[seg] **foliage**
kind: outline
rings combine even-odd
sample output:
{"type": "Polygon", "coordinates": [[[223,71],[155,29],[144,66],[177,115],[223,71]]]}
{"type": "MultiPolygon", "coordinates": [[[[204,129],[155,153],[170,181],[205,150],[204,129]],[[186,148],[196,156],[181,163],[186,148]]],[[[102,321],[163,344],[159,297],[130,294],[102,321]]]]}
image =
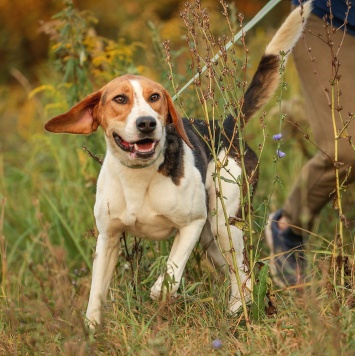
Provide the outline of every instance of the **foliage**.
{"type": "MultiPolygon", "coordinates": [[[[2,70],[0,74],[0,83],[9,83],[12,78],[12,72],[14,68],[30,78],[31,82],[41,80],[43,67],[46,62],[49,42],[47,36],[38,30],[38,23],[49,20],[53,14],[58,13],[66,2],[66,0],[51,0],[47,1],[37,0],[24,0],[20,2],[16,1],[0,0],[0,21],[2,25],[0,29],[0,66],[2,70]]],[[[157,2],[145,0],[120,0],[119,4],[114,0],[75,0],[75,4],[78,9],[85,9],[93,13],[100,21],[96,27],[98,32],[109,39],[126,38],[126,44],[138,41],[145,44],[146,49],[151,48],[151,39],[148,22],[155,23],[164,38],[169,38],[180,45],[183,41],[179,18],[179,13],[182,2],[178,0],[161,0],[157,2]]],[[[242,12],[248,17],[253,16],[267,0],[255,0],[251,2],[236,0],[238,10],[242,12]]],[[[134,58],[136,64],[145,66],[153,68],[156,58],[154,54],[139,50],[134,58]]],[[[214,9],[213,13],[218,15],[218,4],[213,0],[204,0],[205,6],[214,9]]],[[[280,8],[283,13],[287,13],[288,9],[287,5],[280,8]]],[[[279,17],[279,11],[273,15],[276,21],[279,17]]],[[[267,21],[271,24],[275,21],[267,21]]]]}
{"type": "Polygon", "coordinates": [[[42,24],[42,31],[50,36],[51,44],[50,50],[53,60],[53,64],[59,73],[63,73],[61,83],[55,88],[45,85],[35,89],[32,93],[32,95],[44,90],[50,93],[59,91],[70,107],[81,100],[84,97],[93,91],[93,81],[96,87],[100,87],[114,78],[127,72],[138,73],[140,69],[133,67],[133,56],[139,43],[126,44],[123,39],[116,41],[98,36],[92,26],[98,21],[92,14],[87,11],[78,11],[74,6],[71,0],[67,0],[65,8],[55,16],[53,16],[53,20],[42,24]]]}
{"type": "MultiPolygon", "coordinates": [[[[252,208],[246,196],[244,221],[235,223],[244,230],[247,245],[252,247],[251,270],[253,277],[253,302],[246,305],[248,318],[244,312],[229,317],[226,308],[229,291],[228,279],[209,265],[201,248],[196,247],[188,263],[178,299],[161,302],[151,301],[148,290],[156,277],[164,268],[171,241],[151,242],[128,239],[120,252],[120,259],[109,295],[104,327],[92,336],[85,327],[84,313],[88,297],[96,232],[92,210],[97,176],[100,165],[81,149],[83,145],[102,159],[104,153],[103,140],[100,133],[87,137],[46,135],[39,127],[48,117],[68,108],[76,94],[81,98],[97,86],[126,71],[140,72],[133,59],[139,44],[108,40],[95,34],[91,29],[94,19],[86,12],[80,12],[68,2],[68,7],[59,13],[54,22],[49,22],[46,28],[52,35],[51,63],[58,61],[57,72],[45,78],[43,85],[33,89],[30,98],[19,112],[22,98],[19,92],[12,98],[9,90],[1,89],[0,114],[8,119],[7,124],[0,123],[4,138],[0,143],[0,243],[1,283],[0,354],[7,354],[192,354],[256,354],[261,352],[266,355],[285,354],[351,354],[354,348],[355,326],[353,282],[354,190],[349,187],[346,194],[341,194],[342,211],[350,224],[343,227],[343,243],[339,247],[335,238],[341,218],[331,206],[324,210],[310,239],[312,258],[313,283],[298,293],[291,289],[275,290],[268,277],[268,256],[263,239],[263,231],[268,211],[280,205],[294,176],[305,160],[298,152],[312,152],[310,140],[293,140],[294,136],[308,136],[308,127],[296,113],[302,105],[298,99],[297,77],[291,65],[283,80],[291,84],[281,94],[282,103],[273,115],[262,113],[247,126],[243,135],[260,156],[261,177],[252,208]],[[340,247],[345,264],[333,267],[339,252],[340,247]],[[281,161],[274,154],[281,147],[288,155],[281,161]],[[280,131],[281,124],[283,133],[282,142],[273,140],[271,136],[280,131]],[[285,117],[287,104],[293,108],[285,117]],[[66,74],[64,82],[60,70],[66,74]]],[[[239,78],[240,86],[229,91],[232,98],[242,96],[243,87],[252,73],[267,40],[266,32],[260,32],[252,39],[246,56],[247,45],[241,41],[228,56],[228,64],[239,78]]],[[[206,96],[206,111],[200,105],[204,92],[193,86],[181,98],[180,109],[202,119],[213,110],[212,100],[223,104],[214,112],[217,118],[226,113],[223,96],[206,96]]],[[[179,68],[186,69],[186,51],[170,51],[169,67],[158,67],[163,76],[171,76],[173,89],[185,83],[188,78],[174,74],[179,68]]],[[[220,31],[212,35],[222,38],[240,26],[237,22],[229,24],[223,20],[220,9],[211,16],[216,19],[220,31]]],[[[206,57],[207,45],[201,57],[206,57]]]]}

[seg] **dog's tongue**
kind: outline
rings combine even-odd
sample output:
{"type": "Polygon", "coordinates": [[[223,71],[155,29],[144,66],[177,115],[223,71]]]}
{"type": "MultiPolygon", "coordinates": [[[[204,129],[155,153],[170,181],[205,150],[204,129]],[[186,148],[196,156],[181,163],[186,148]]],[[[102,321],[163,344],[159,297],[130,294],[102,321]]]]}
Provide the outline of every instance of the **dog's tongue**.
{"type": "Polygon", "coordinates": [[[136,151],[141,152],[149,152],[153,150],[154,148],[154,142],[152,141],[148,141],[144,142],[144,141],[142,142],[138,142],[134,144],[134,147],[136,151]]]}
{"type": "Polygon", "coordinates": [[[129,142],[125,141],[122,139],[121,140],[121,144],[128,149],[129,149],[131,145],[130,144],[129,142]]]}

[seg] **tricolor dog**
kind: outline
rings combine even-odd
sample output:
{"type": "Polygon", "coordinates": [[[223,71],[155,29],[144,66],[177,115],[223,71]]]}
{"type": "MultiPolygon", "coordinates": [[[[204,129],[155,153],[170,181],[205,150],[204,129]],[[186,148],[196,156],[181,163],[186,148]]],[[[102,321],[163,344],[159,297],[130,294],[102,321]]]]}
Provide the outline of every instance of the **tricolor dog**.
{"type": "MultiPolygon", "coordinates": [[[[107,151],[98,180],[94,212],[99,233],[93,267],[92,283],[86,317],[91,325],[101,324],[101,309],[106,297],[118,256],[120,238],[125,231],[143,239],[164,240],[174,236],[174,241],[167,262],[167,271],[173,282],[168,291],[170,295],[176,294],[187,261],[195,245],[199,240],[215,266],[225,266],[227,258],[229,265],[233,266],[231,252],[234,249],[242,283],[247,287],[248,277],[243,271],[243,232],[234,226],[229,227],[234,248],[231,249],[225,219],[221,208],[216,210],[217,199],[214,180],[215,164],[210,151],[201,136],[208,135],[206,123],[196,120],[195,124],[201,135],[197,134],[188,120],[180,118],[169,94],[161,85],[143,77],[131,75],[124,75],[111,81],[101,89],[87,97],[66,113],[50,120],[45,126],[46,130],[56,133],[91,134],[100,126],[104,129],[107,151]]],[[[298,8],[291,13],[267,47],[256,72],[245,94],[242,110],[245,123],[271,97],[279,82],[279,52],[289,53],[302,33],[303,22],[310,12],[311,6],[308,2],[303,8],[303,16],[298,8]]],[[[223,128],[211,124],[220,140],[215,145],[220,147],[219,155],[221,162],[228,151],[228,161],[222,172],[225,178],[238,177],[242,174],[239,157],[235,117],[229,116],[225,119],[223,128]]],[[[236,217],[240,208],[240,186],[221,181],[227,217],[236,217]]],[[[236,275],[232,268],[228,268],[230,276],[231,288],[229,311],[235,312],[241,305],[236,275]]],[[[245,157],[247,172],[250,182],[255,185],[257,178],[257,157],[251,149],[247,148],[245,157]]],[[[164,276],[160,276],[151,289],[151,297],[160,298],[164,276]]]]}

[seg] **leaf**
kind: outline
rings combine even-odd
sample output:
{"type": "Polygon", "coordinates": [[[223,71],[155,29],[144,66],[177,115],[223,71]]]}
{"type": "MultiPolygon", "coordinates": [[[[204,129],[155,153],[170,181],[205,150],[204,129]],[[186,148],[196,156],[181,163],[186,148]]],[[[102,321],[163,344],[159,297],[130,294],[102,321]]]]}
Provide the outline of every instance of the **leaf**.
{"type": "Polygon", "coordinates": [[[238,183],[234,180],[228,179],[222,176],[220,176],[220,179],[228,183],[235,184],[236,184],[238,183]]]}
{"type": "Polygon", "coordinates": [[[251,229],[249,229],[249,224],[245,220],[238,218],[234,217],[230,217],[229,220],[229,224],[234,226],[238,228],[240,230],[247,232],[251,229]]]}
{"type": "Polygon", "coordinates": [[[339,137],[342,138],[348,139],[352,136],[349,136],[347,132],[343,131],[340,135],[339,137]]]}
{"type": "MultiPolygon", "coordinates": [[[[185,290],[184,292],[187,294],[195,292],[196,288],[204,283],[200,282],[197,282],[195,283],[194,283],[185,290]]],[[[209,298],[212,299],[214,298],[209,298]]],[[[207,297],[206,299],[208,299],[207,297]]]]}
{"type": "Polygon", "coordinates": [[[269,268],[268,264],[264,264],[257,275],[257,281],[253,288],[253,297],[252,314],[252,320],[255,322],[260,322],[265,316],[265,299],[267,288],[268,272],[269,268]]]}

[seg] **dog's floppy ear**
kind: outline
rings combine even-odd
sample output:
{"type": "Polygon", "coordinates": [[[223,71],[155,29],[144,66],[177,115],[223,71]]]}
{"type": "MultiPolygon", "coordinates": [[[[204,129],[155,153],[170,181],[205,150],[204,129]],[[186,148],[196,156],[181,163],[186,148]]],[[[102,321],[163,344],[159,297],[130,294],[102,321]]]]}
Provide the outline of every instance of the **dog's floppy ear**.
{"type": "Polygon", "coordinates": [[[99,123],[97,116],[97,107],[101,98],[101,90],[88,96],[80,102],[73,107],[66,113],[53,118],[45,124],[45,129],[50,132],[59,133],[86,134],[89,134],[97,130],[99,123]]]}
{"type": "Polygon", "coordinates": [[[168,121],[169,123],[173,123],[178,133],[188,146],[192,149],[194,148],[187,136],[186,132],[184,128],[183,123],[181,118],[174,107],[172,99],[169,93],[165,90],[165,95],[167,100],[168,110],[168,121]]]}

